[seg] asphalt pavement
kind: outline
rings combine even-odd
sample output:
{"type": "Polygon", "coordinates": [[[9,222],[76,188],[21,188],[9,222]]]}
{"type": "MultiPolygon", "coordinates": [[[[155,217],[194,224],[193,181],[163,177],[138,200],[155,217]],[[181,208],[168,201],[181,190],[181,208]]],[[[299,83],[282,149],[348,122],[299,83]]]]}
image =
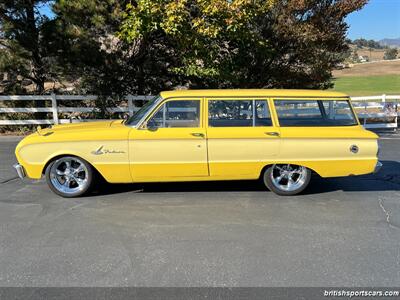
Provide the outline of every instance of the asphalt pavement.
{"type": "Polygon", "coordinates": [[[13,152],[19,138],[0,136],[0,286],[171,286],[175,287],[202,286],[292,286],[365,286],[399,286],[400,280],[400,137],[395,135],[384,135],[380,157],[384,165],[380,174],[356,177],[325,179],[315,177],[304,194],[292,197],[279,197],[266,190],[257,181],[105,185],[88,198],[62,199],[50,191],[44,181],[18,180],[11,166],[15,160],[13,152]]]}

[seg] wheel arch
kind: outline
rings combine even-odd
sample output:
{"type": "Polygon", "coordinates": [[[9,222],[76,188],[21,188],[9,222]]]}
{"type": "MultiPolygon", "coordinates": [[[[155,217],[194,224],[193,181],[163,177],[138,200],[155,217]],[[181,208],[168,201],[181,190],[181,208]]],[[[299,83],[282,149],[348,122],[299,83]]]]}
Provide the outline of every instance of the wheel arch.
{"type": "Polygon", "coordinates": [[[64,154],[59,154],[55,155],[48,159],[44,166],[42,170],[42,175],[44,175],[49,164],[58,159],[62,157],[69,156],[75,157],[85,161],[87,163],[91,166],[98,176],[100,176],[104,181],[104,177],[99,171],[96,167],[95,165],[94,165],[89,161],[87,159],[75,154],[67,153],[62,153],[64,154]]]}
{"type": "Polygon", "coordinates": [[[298,164],[291,162],[277,162],[275,163],[270,163],[266,165],[262,168],[260,173],[259,175],[259,179],[261,179],[263,175],[267,168],[276,164],[290,164],[302,166],[307,168],[313,173],[311,174],[315,174],[319,176],[321,175],[315,170],[316,169],[310,167],[306,164],[298,164]]]}

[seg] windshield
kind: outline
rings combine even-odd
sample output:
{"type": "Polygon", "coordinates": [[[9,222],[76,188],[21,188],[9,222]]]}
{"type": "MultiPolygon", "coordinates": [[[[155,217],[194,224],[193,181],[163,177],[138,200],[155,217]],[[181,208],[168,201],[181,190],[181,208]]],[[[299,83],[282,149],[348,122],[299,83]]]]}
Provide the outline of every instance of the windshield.
{"type": "Polygon", "coordinates": [[[126,123],[127,125],[136,126],[139,121],[150,111],[153,106],[160,98],[160,96],[157,96],[155,97],[146,103],[135,113],[128,119],[127,119],[126,123]]]}

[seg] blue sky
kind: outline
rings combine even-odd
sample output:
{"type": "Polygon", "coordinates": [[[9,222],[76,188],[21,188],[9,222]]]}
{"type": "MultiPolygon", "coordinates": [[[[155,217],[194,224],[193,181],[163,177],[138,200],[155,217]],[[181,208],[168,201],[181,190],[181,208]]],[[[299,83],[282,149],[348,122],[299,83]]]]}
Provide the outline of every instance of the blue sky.
{"type": "Polygon", "coordinates": [[[348,37],[351,39],[362,38],[378,40],[385,38],[400,38],[400,0],[370,0],[368,4],[362,9],[349,15],[347,18],[347,22],[350,27],[348,31],[348,37]]]}
{"type": "Polygon", "coordinates": [[[39,10],[40,14],[42,14],[48,16],[49,18],[53,18],[54,16],[54,14],[52,10],[50,5],[46,4],[39,6],[39,10]]]}

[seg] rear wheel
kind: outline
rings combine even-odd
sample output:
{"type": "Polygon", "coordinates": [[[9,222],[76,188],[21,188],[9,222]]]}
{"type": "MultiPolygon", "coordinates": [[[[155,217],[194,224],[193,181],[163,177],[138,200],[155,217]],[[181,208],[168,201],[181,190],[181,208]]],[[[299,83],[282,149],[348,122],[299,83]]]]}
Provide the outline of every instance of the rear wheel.
{"type": "Polygon", "coordinates": [[[266,169],[263,175],[263,179],[264,183],[270,190],[279,195],[287,196],[291,195],[295,195],[303,191],[308,185],[310,181],[311,177],[311,171],[305,167],[296,165],[288,164],[276,164],[271,166],[266,169]]]}
{"type": "Polygon", "coordinates": [[[89,192],[93,185],[95,173],[92,166],[83,159],[72,156],[65,156],[55,160],[49,164],[45,171],[45,175],[47,183],[53,192],[63,197],[67,197],[68,198],[81,196],[89,192]]]}

